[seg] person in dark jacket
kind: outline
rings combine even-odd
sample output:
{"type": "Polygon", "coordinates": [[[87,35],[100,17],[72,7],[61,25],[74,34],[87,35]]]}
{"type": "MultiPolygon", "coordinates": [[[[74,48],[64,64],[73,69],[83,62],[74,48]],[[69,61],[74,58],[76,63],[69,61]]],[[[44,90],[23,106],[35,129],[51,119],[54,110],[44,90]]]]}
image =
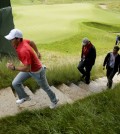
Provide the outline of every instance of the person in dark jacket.
{"type": "Polygon", "coordinates": [[[84,38],[82,42],[82,46],[81,61],[79,63],[78,67],[77,67],[80,72],[81,74],[82,72],[82,80],[84,78],[85,79],[85,83],[88,84],[90,83],[90,73],[94,64],[95,64],[96,54],[96,50],[94,46],[89,40],[88,38],[84,38]]]}
{"type": "Polygon", "coordinates": [[[117,35],[115,45],[119,45],[120,41],[120,35],[117,35]]]}
{"type": "Polygon", "coordinates": [[[106,56],[104,60],[103,66],[103,70],[104,70],[106,65],[107,72],[106,70],[106,74],[108,81],[107,85],[109,89],[110,88],[112,87],[113,80],[112,80],[114,76],[118,71],[119,74],[120,66],[120,55],[118,54],[119,48],[118,46],[115,46],[113,50],[113,52],[109,52],[106,56]]]}

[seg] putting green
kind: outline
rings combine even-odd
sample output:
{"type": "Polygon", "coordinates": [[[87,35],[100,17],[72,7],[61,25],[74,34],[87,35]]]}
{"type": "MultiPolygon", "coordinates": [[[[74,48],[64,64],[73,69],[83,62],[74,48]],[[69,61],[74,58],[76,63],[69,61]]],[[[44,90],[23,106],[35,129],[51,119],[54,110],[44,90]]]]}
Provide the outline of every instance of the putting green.
{"type": "MultiPolygon", "coordinates": [[[[38,43],[47,43],[56,41],[68,38],[79,33],[85,32],[81,30],[87,30],[88,28],[87,29],[88,26],[82,24],[82,22],[93,22],[106,23],[112,25],[120,24],[120,19],[119,14],[114,13],[103,10],[98,8],[91,4],[87,3],[80,3],[78,4],[67,4],[47,5],[39,5],[19,6],[13,6],[13,10],[14,16],[15,26],[23,31],[24,35],[24,37],[33,39],[34,40],[38,43]]],[[[87,33],[91,31],[86,31],[86,33],[87,33]]]]}

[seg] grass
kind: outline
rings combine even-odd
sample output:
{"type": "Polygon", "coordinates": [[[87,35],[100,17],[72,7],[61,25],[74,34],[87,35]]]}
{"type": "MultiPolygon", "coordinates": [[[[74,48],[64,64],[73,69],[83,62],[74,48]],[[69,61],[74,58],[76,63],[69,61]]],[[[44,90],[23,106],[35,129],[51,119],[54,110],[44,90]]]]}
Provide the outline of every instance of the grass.
{"type": "Polygon", "coordinates": [[[7,117],[0,119],[0,132],[1,134],[5,134],[7,131],[7,134],[37,134],[91,134],[107,134],[105,133],[112,134],[119,134],[120,130],[120,96],[119,98],[120,90],[120,85],[119,85],[114,88],[114,90],[108,90],[102,93],[88,97],[83,100],[79,101],[77,101],[72,105],[68,104],[60,107],[54,110],[51,110],[47,108],[43,110],[25,111],[21,113],[14,116],[7,117]]]}
{"type": "Polygon", "coordinates": [[[106,31],[114,32],[116,32],[114,31],[119,32],[120,28],[119,26],[114,26],[106,24],[104,24],[96,22],[84,22],[85,25],[93,27],[99,29],[106,31]]]}
{"type": "MultiPolygon", "coordinates": [[[[110,3],[117,2],[115,1],[119,2],[119,0],[109,0],[111,1],[105,0],[24,0],[26,1],[22,0],[16,0],[18,1],[14,0],[11,0],[12,4],[19,5],[25,5],[40,4],[49,4],[47,5],[54,4],[59,4],[74,3],[89,2],[93,2],[91,3],[96,2],[94,3],[98,2],[96,3],[101,2],[106,3],[104,2],[110,3]]],[[[113,5],[112,7],[114,7],[113,5]]]]}
{"type": "MultiPolygon", "coordinates": [[[[63,66],[62,65],[60,66],[56,66],[58,65],[52,67],[51,69],[47,71],[47,77],[50,85],[58,85],[64,83],[69,85],[69,84],[73,82],[74,83],[78,83],[76,82],[80,81],[80,74],[78,70],[77,71],[78,62],[75,63],[73,64],[74,63],[70,64],[70,63],[63,66]]],[[[94,66],[92,71],[91,74],[91,79],[93,80],[99,77],[103,77],[101,76],[105,75],[105,73],[102,69],[102,66],[100,61],[99,60],[101,59],[98,59],[97,62],[99,61],[99,64],[98,64],[94,66]]],[[[104,57],[100,58],[103,59],[103,58],[104,57]]]]}
{"type": "Polygon", "coordinates": [[[11,81],[14,77],[14,72],[13,72],[9,70],[7,70],[6,65],[6,64],[9,59],[5,58],[1,60],[3,61],[0,62],[0,88],[5,88],[11,85],[11,81]]]}
{"type": "MultiPolygon", "coordinates": [[[[109,25],[115,26],[120,23],[119,14],[114,13],[105,11],[98,8],[93,5],[95,4],[87,3],[80,3],[78,4],[71,4],[45,5],[41,5],[17,6],[13,6],[13,12],[14,16],[15,26],[23,31],[24,35],[25,38],[29,38],[33,40],[38,44],[49,44],[53,43],[57,41],[62,41],[62,40],[71,38],[78,34],[82,35],[83,37],[88,35],[90,39],[92,35],[88,34],[90,30],[88,26],[86,28],[86,25],[82,25],[83,22],[97,22],[109,25]],[[99,14],[99,18],[97,17],[99,14]]],[[[95,31],[96,36],[98,35],[99,29],[95,31]]],[[[109,37],[114,36],[112,33],[109,37]]],[[[79,42],[80,40],[82,38],[79,38],[79,42]]],[[[97,37],[93,38],[96,39],[96,38],[97,37]]]]}

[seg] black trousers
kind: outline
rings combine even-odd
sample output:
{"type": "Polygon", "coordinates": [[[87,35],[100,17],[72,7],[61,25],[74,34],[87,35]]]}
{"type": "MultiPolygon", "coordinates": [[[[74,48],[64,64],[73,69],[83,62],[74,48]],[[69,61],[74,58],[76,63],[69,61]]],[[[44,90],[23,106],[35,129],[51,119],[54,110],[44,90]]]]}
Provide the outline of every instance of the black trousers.
{"type": "Polygon", "coordinates": [[[110,67],[107,67],[107,70],[106,75],[108,80],[108,84],[107,84],[110,89],[112,87],[113,79],[113,78],[116,73],[116,71],[114,71],[114,69],[110,67]]]}
{"type": "Polygon", "coordinates": [[[86,84],[87,83],[91,82],[90,81],[90,73],[93,65],[89,65],[85,63],[86,62],[81,60],[79,63],[78,67],[77,67],[81,74],[82,73],[85,77],[86,84]]]}

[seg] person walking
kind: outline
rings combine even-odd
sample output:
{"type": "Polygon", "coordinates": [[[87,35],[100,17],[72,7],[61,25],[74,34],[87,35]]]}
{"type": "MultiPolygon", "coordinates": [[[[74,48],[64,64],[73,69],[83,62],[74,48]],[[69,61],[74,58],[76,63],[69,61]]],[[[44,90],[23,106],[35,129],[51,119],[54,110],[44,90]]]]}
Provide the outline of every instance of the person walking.
{"type": "Polygon", "coordinates": [[[113,52],[109,52],[106,56],[103,63],[103,69],[104,71],[106,65],[107,72],[106,70],[106,74],[108,81],[107,85],[109,89],[110,88],[112,87],[113,79],[114,75],[118,72],[119,74],[120,68],[120,55],[118,54],[119,48],[120,47],[116,46],[113,48],[113,52]]]}
{"type": "Polygon", "coordinates": [[[116,39],[115,45],[119,45],[120,43],[120,35],[118,35],[117,34],[116,39]]]}
{"type": "Polygon", "coordinates": [[[84,38],[82,42],[82,46],[81,61],[79,63],[78,67],[77,67],[80,72],[82,75],[82,77],[80,78],[85,79],[85,83],[88,84],[90,83],[90,73],[94,64],[95,64],[96,55],[96,51],[95,47],[90,41],[88,38],[84,38]]]}
{"type": "Polygon", "coordinates": [[[26,101],[30,100],[30,97],[25,93],[23,83],[26,80],[31,77],[36,80],[39,86],[46,92],[49,97],[51,101],[50,109],[55,108],[59,100],[58,99],[55,94],[51,89],[47,81],[45,71],[46,71],[46,67],[43,66],[39,58],[41,57],[40,53],[39,53],[35,43],[34,42],[29,40],[23,39],[23,35],[21,31],[18,29],[12,29],[9,34],[5,36],[6,39],[11,41],[12,46],[15,48],[17,54],[19,59],[22,63],[24,65],[20,66],[15,66],[14,63],[8,62],[7,64],[7,68],[14,71],[20,71],[17,76],[16,76],[12,82],[12,85],[16,92],[17,92],[19,99],[15,102],[18,104],[20,104],[26,101]]]}

